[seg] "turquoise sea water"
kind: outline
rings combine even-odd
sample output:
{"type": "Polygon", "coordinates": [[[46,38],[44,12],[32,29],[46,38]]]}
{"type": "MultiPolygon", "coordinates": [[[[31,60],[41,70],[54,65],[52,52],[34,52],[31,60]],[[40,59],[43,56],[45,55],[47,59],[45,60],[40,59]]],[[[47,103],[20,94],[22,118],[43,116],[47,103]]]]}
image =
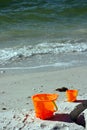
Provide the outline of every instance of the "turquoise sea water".
{"type": "Polygon", "coordinates": [[[32,68],[37,67],[58,66],[66,66],[74,64],[86,64],[87,54],[86,55],[87,49],[87,0],[55,0],[0,0],[0,67],[28,67],[32,68]]]}

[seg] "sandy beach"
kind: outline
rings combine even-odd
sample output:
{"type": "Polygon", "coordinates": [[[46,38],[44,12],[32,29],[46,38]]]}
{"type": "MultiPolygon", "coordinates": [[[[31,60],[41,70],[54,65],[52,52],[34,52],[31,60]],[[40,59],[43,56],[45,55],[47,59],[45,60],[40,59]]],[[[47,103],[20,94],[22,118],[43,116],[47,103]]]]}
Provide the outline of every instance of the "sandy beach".
{"type": "MultiPolygon", "coordinates": [[[[25,0],[1,0],[0,3],[0,130],[87,130],[87,67],[87,0],[25,0]],[[37,106],[38,110],[36,111],[34,102],[32,101],[32,97],[38,94],[53,94],[49,103],[48,97],[40,97],[37,106]],[[68,90],[74,91],[73,90],[77,90],[77,96],[75,100],[71,102],[68,100],[66,95],[68,90]],[[41,116],[39,119],[36,114],[41,116]],[[58,95],[57,99],[54,95],[58,95]]],[[[75,98],[75,94],[71,97],[75,98]]]]}
{"type": "Polygon", "coordinates": [[[81,67],[76,67],[67,69],[45,72],[47,71],[42,72],[24,73],[9,73],[9,71],[0,71],[0,130],[50,130],[78,130],[78,129],[82,130],[86,130],[87,128],[87,110],[85,109],[78,117],[76,122],[75,122],[70,118],[70,114],[75,108],[77,106],[83,102],[87,100],[87,78],[86,80],[87,74],[87,67],[83,66],[81,67]],[[34,94],[38,94],[36,93],[56,93],[59,95],[57,100],[56,101],[57,107],[58,105],[58,110],[52,118],[47,120],[42,120],[38,118],[36,118],[33,103],[31,98],[34,94]],[[67,102],[65,92],[60,92],[55,90],[58,88],[62,88],[60,87],[66,87],[69,89],[78,89],[78,93],[77,100],[76,102],[67,102]]]}

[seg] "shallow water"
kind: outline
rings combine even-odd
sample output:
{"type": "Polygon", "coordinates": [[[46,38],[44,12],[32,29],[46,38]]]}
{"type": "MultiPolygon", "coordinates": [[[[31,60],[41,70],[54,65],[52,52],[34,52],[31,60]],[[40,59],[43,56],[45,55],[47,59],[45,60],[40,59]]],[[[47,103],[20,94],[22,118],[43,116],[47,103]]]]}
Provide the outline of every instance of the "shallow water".
{"type": "Polygon", "coordinates": [[[74,60],[73,65],[76,64],[80,65],[81,64],[86,64],[87,39],[87,1],[85,0],[75,0],[71,1],[67,0],[31,0],[33,1],[27,0],[2,0],[4,1],[0,1],[0,67],[29,67],[31,68],[39,66],[43,67],[50,66],[62,66],[71,65],[72,63],[72,59],[74,60]]]}

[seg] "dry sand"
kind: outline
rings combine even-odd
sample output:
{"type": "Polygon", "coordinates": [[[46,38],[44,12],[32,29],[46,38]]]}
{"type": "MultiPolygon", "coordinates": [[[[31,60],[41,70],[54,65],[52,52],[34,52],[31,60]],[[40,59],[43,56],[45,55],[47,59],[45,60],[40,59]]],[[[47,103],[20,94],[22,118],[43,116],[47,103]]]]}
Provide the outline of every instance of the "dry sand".
{"type": "Polygon", "coordinates": [[[70,114],[76,107],[78,105],[87,100],[87,67],[74,67],[76,68],[72,68],[61,70],[47,72],[27,73],[15,73],[13,74],[6,71],[4,72],[1,71],[0,76],[0,130],[49,130],[78,130],[78,129],[82,130],[86,130],[87,128],[87,111],[86,109],[80,114],[75,122],[70,118],[70,114]],[[34,107],[31,98],[32,94],[33,95],[39,93],[56,93],[60,95],[56,101],[57,107],[58,105],[58,110],[52,118],[48,120],[42,120],[38,118],[35,117],[34,107]],[[60,92],[54,90],[62,87],[66,87],[70,89],[78,89],[79,93],[78,94],[77,101],[75,102],[67,102],[65,92],[60,92]]]}

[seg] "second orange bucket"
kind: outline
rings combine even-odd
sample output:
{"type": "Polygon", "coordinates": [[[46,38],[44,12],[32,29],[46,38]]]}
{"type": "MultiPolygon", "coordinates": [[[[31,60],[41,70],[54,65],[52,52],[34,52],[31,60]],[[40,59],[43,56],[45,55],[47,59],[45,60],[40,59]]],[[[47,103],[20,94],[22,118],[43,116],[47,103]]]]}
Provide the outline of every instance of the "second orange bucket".
{"type": "Polygon", "coordinates": [[[32,97],[32,98],[34,105],[36,116],[37,117],[42,119],[46,119],[52,117],[55,111],[57,111],[57,106],[54,101],[57,99],[58,95],[56,94],[37,94],[33,96],[32,97]]]}
{"type": "Polygon", "coordinates": [[[67,101],[72,102],[76,101],[77,96],[78,94],[78,90],[67,90],[66,93],[67,101]]]}

